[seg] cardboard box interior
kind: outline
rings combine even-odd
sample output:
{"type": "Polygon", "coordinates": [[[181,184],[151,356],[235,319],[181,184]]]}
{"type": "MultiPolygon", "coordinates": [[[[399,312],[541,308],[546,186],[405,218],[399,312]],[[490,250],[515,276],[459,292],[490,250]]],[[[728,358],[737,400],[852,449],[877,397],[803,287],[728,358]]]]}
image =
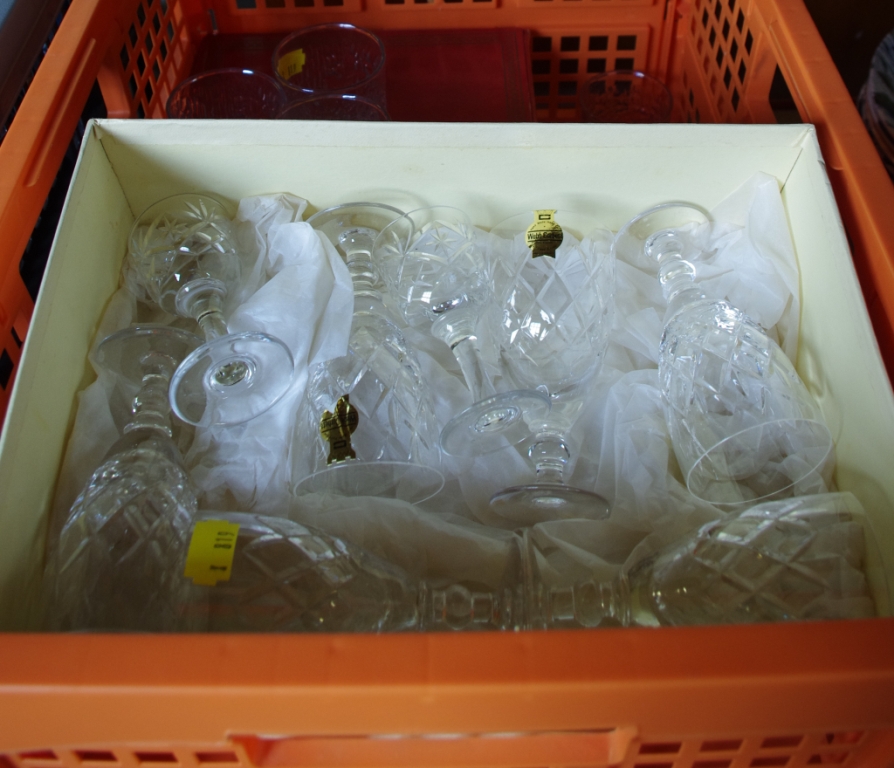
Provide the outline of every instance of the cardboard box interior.
{"type": "Polygon", "coordinates": [[[837,487],[854,492],[866,508],[883,551],[871,574],[878,596],[886,572],[894,583],[894,475],[889,468],[894,449],[894,398],[875,342],[812,126],[677,125],[627,126],[513,124],[197,123],[110,120],[94,122],[88,131],[33,318],[0,447],[0,629],[34,629],[46,524],[56,479],[77,406],[77,392],[93,379],[86,356],[107,301],[118,285],[121,264],[134,215],[156,200],[183,191],[211,191],[235,204],[243,196],[285,191],[307,198],[312,210],[357,200],[379,201],[407,210],[430,204],[451,204],[467,211],[476,225],[486,228],[521,210],[546,207],[599,212],[604,225],[615,231],[636,212],[668,200],[688,200],[710,209],[760,170],[779,179],[801,273],[802,319],[797,368],[820,402],[837,442],[837,487]]]}

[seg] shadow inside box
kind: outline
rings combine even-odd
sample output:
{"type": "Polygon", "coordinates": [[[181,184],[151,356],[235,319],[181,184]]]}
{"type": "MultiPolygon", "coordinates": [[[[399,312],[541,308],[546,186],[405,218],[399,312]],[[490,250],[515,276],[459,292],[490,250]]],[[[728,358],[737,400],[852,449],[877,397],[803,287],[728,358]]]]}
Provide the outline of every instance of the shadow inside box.
{"type": "MultiPolygon", "coordinates": [[[[390,118],[395,121],[434,122],[532,122],[536,119],[530,60],[530,33],[525,29],[507,29],[469,30],[404,30],[376,31],[386,47],[386,77],[387,107],[390,118]]],[[[190,75],[218,68],[239,67],[260,71],[273,76],[272,55],[277,43],[286,35],[277,33],[252,35],[228,34],[207,36],[199,45],[190,75]]]]}

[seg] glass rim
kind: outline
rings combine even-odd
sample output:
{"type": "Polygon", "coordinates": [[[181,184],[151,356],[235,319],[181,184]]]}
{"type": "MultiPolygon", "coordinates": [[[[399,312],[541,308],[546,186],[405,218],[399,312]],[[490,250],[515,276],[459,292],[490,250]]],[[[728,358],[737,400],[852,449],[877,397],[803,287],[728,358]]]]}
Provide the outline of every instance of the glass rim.
{"type": "MultiPolygon", "coordinates": [[[[738,508],[744,505],[752,505],[784,498],[784,494],[806,478],[815,474],[822,474],[821,470],[827,463],[835,448],[834,441],[830,428],[822,420],[808,416],[774,419],[747,427],[725,437],[700,454],[686,472],[685,482],[687,490],[696,498],[721,508],[738,508]],[[824,438],[825,450],[821,458],[787,484],[771,492],[755,498],[736,501],[727,501],[717,500],[693,489],[693,474],[709,455],[726,444],[753,431],[764,429],[775,424],[812,425],[824,438]]],[[[723,481],[724,486],[731,484],[739,485],[733,477],[723,481]]]]}
{"type": "Polygon", "coordinates": [[[189,87],[200,82],[217,78],[226,75],[241,75],[249,79],[255,80],[272,86],[282,101],[284,97],[284,89],[278,80],[265,72],[245,67],[226,67],[208,70],[189,76],[178,83],[169,95],[165,105],[165,113],[168,119],[191,119],[189,118],[170,118],[170,109],[176,97],[189,87]]]}
{"type": "MultiPolygon", "coordinates": [[[[332,100],[353,102],[365,105],[381,115],[382,120],[390,121],[390,117],[385,107],[363,96],[343,91],[308,91],[292,87],[294,91],[300,92],[304,97],[291,100],[284,104],[277,113],[276,119],[304,119],[325,121],[330,120],[342,120],[342,118],[291,118],[286,115],[291,109],[314,102],[319,102],[332,100]]],[[[352,122],[365,122],[361,120],[351,119],[352,122]]]]}
{"type": "Polygon", "coordinates": [[[321,219],[324,215],[351,209],[359,209],[363,210],[374,209],[384,210],[398,214],[395,219],[405,216],[405,212],[387,204],[367,201],[355,201],[329,206],[316,212],[305,220],[307,224],[312,224],[314,219],[321,219]]]}
{"type": "MultiPolygon", "coordinates": [[[[353,458],[327,465],[312,471],[294,484],[294,495],[335,493],[337,495],[345,495],[332,491],[315,489],[321,479],[325,480],[354,470],[359,467],[367,468],[371,467],[380,470],[396,470],[395,478],[399,476],[399,470],[405,470],[407,475],[415,474],[424,480],[431,480],[425,491],[426,494],[413,503],[420,503],[433,497],[442,491],[446,483],[445,475],[440,469],[421,462],[407,459],[369,459],[353,458]]],[[[358,498],[365,494],[356,494],[358,498]]],[[[393,498],[386,496],[382,498],[393,498]]]]}
{"type": "Polygon", "coordinates": [[[350,89],[360,88],[373,80],[381,74],[384,69],[386,53],[384,44],[380,37],[373,32],[365,28],[345,22],[330,22],[303,27],[291,33],[278,42],[273,52],[271,62],[273,72],[277,83],[285,89],[286,93],[297,92],[313,95],[321,95],[346,93],[350,89]],[[281,77],[277,64],[284,54],[283,48],[298,38],[317,31],[334,29],[347,30],[358,33],[376,44],[380,53],[379,59],[374,71],[361,80],[345,88],[334,90],[324,90],[307,88],[295,85],[281,77]]]}
{"type": "Polygon", "coordinates": [[[222,209],[228,220],[232,220],[233,216],[230,207],[225,201],[213,194],[205,192],[177,192],[158,199],[141,210],[141,212],[134,217],[134,221],[129,234],[129,240],[134,234],[139,226],[143,225],[143,220],[152,209],[163,204],[176,199],[194,197],[203,198],[214,202],[222,209]]]}

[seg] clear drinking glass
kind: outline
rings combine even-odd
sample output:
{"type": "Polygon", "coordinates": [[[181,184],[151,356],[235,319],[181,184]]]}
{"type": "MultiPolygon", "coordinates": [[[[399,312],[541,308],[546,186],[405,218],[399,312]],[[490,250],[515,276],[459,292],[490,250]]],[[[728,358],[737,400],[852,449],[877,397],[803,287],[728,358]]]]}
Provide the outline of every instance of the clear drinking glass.
{"type": "Polygon", "coordinates": [[[323,362],[310,371],[307,387],[297,417],[291,456],[293,489],[299,494],[309,492],[392,497],[418,503],[436,494],[443,486],[432,397],[415,356],[398,327],[390,320],[382,299],[383,284],[371,254],[374,238],[390,223],[404,214],[396,208],[372,203],[350,203],[318,212],[307,221],[334,244],[348,266],[354,288],[354,311],[347,355],[323,362]]]}
{"type": "MultiPolygon", "coordinates": [[[[630,566],[610,582],[582,581],[570,587],[548,587],[540,578],[536,565],[545,553],[535,553],[534,538],[525,531],[529,616],[534,628],[567,628],[609,626],[674,626],[804,620],[868,618],[877,615],[876,597],[868,576],[873,558],[878,558],[878,546],[860,502],[850,492],[806,496],[760,504],[711,523],[630,566]]],[[[879,584],[880,598],[887,601],[887,585],[879,584]]]]}
{"type": "Polygon", "coordinates": [[[516,602],[521,593],[508,584],[505,591],[489,589],[480,585],[458,583],[441,586],[413,577],[392,563],[334,536],[286,519],[243,514],[213,516],[239,525],[230,579],[206,589],[210,630],[230,632],[263,631],[359,632],[515,629],[524,612],[516,602]]]}
{"type": "Polygon", "coordinates": [[[447,206],[432,206],[411,212],[389,224],[376,240],[374,254],[406,320],[411,324],[428,323],[434,336],[448,344],[459,363],[474,404],[451,419],[441,432],[440,444],[445,453],[463,456],[480,455],[518,443],[531,434],[526,420],[540,417],[549,410],[549,395],[533,389],[516,391],[510,403],[498,394],[482,359],[476,329],[480,314],[487,303],[493,301],[492,275],[476,231],[467,215],[459,209],[447,206]]]}
{"type": "Polygon", "coordinates": [[[643,72],[632,70],[614,70],[591,77],[584,85],[579,96],[583,122],[620,123],[657,123],[669,121],[672,113],[673,101],[672,93],[662,81],[643,72]]]}
{"type": "Polygon", "coordinates": [[[167,118],[174,119],[275,119],[282,108],[285,99],[282,87],[271,77],[261,72],[238,68],[225,68],[201,73],[185,79],[171,92],[166,107],[167,118]]]}
{"type": "Polygon", "coordinates": [[[249,420],[269,409],[285,394],[292,382],[295,366],[290,350],[282,340],[261,332],[228,333],[222,312],[223,300],[240,277],[240,262],[230,220],[223,204],[209,195],[189,193],[171,196],[152,205],[138,217],[131,231],[125,270],[126,282],[138,297],[152,300],[168,313],[195,320],[205,334],[205,343],[184,359],[172,377],[170,394],[173,409],[180,419],[192,425],[236,424],[249,420]]]}
{"type": "Polygon", "coordinates": [[[754,321],[729,302],[708,300],[695,282],[695,262],[701,252],[693,237],[708,218],[700,209],[684,204],[671,203],[655,207],[637,216],[619,232],[616,246],[644,254],[656,267],[668,307],[659,352],[659,376],[674,451],[691,494],[719,506],[751,504],[761,500],[801,495],[825,489],[824,477],[834,461],[833,441],[819,406],[778,344],[754,321]]]}
{"type": "Polygon", "coordinates": [[[347,120],[370,121],[385,121],[389,118],[384,108],[362,97],[349,94],[326,94],[295,101],[287,105],[275,116],[279,119],[298,120],[347,120]]]}
{"type": "Polygon", "coordinates": [[[851,493],[835,493],[770,502],[708,524],[631,565],[609,581],[586,579],[567,585],[548,583],[540,564],[553,554],[540,546],[529,528],[507,556],[500,587],[466,582],[435,583],[411,575],[394,564],[344,540],[288,519],[233,513],[212,516],[239,525],[230,577],[198,595],[208,609],[210,630],[229,632],[262,631],[354,632],[561,629],[609,626],[676,626],[776,621],[867,618],[878,614],[876,599],[886,600],[887,584],[871,584],[867,574],[879,549],[860,504],[851,493]]]}
{"type": "MultiPolygon", "coordinates": [[[[502,248],[492,259],[497,302],[501,309],[500,340],[502,359],[512,379],[523,387],[539,387],[548,391],[552,404],[550,411],[539,418],[527,419],[533,437],[528,452],[536,473],[535,482],[502,490],[491,497],[491,507],[498,515],[523,525],[561,518],[603,518],[609,515],[608,503],[596,493],[566,485],[565,476],[571,455],[566,436],[583,407],[586,385],[599,369],[606,348],[613,315],[614,267],[611,232],[594,227],[593,217],[552,210],[541,210],[509,218],[491,230],[502,248]]],[[[502,396],[509,402],[515,393],[509,392],[502,396]]]]}
{"type": "Polygon", "coordinates": [[[349,94],[361,97],[384,109],[386,104],[385,87],[385,46],[374,33],[347,23],[327,23],[304,28],[289,35],[278,44],[273,54],[273,70],[284,89],[289,102],[329,94],[349,94]]]}
{"type": "Polygon", "coordinates": [[[103,340],[97,350],[97,363],[139,389],[132,402],[132,419],[76,499],[61,530],[50,571],[49,627],[61,630],[96,630],[167,631],[197,628],[181,610],[190,602],[190,585],[179,577],[197,510],[195,492],[171,436],[168,384],[178,362],[202,343],[199,337],[167,326],[137,326],[117,332],[103,340]]]}

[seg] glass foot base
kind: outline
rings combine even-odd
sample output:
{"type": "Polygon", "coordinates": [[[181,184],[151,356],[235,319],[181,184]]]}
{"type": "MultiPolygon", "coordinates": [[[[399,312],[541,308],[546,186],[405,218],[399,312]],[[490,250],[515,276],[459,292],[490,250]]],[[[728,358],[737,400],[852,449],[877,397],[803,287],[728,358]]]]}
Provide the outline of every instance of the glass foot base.
{"type": "Polygon", "coordinates": [[[529,526],[548,521],[570,519],[585,519],[600,520],[610,517],[610,507],[608,502],[598,494],[561,484],[549,484],[545,483],[510,487],[496,493],[490,500],[490,507],[493,512],[503,518],[524,526],[529,526]]]}
{"type": "Polygon", "coordinates": [[[288,347],[278,339],[259,332],[248,332],[223,336],[203,345],[186,358],[177,369],[171,381],[170,393],[172,406],[179,419],[197,426],[232,425],[249,421],[269,409],[280,400],[292,384],[295,368],[294,361],[288,347]]]}
{"type": "Polygon", "coordinates": [[[374,496],[401,500],[412,503],[419,503],[436,495],[444,487],[444,477],[439,470],[425,465],[406,462],[349,460],[331,465],[305,478],[296,484],[294,491],[296,495],[320,493],[354,497],[359,496],[374,496]]]}
{"type": "Polygon", "coordinates": [[[551,405],[548,393],[535,390],[517,390],[495,395],[474,404],[453,418],[443,429],[440,439],[441,449],[449,455],[462,456],[481,456],[519,443],[532,435],[529,423],[541,420],[548,414],[551,405]]]}

